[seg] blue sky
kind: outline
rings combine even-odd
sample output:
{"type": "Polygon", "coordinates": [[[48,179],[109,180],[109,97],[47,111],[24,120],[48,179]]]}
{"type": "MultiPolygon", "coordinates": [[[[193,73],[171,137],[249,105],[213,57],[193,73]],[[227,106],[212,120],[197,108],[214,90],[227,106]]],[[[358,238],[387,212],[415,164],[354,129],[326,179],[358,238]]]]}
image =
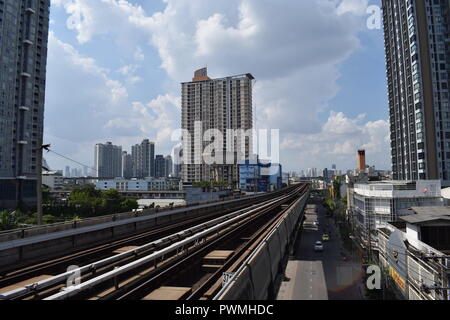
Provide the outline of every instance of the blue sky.
{"type": "MultiPolygon", "coordinates": [[[[124,150],[146,138],[156,141],[156,153],[169,154],[175,143],[170,136],[180,125],[180,82],[189,81],[195,69],[208,65],[210,76],[217,77],[250,72],[258,79],[253,93],[259,128],[280,129],[281,143],[281,160],[285,170],[297,170],[311,167],[322,168],[337,164],[340,169],[354,168],[356,161],[356,149],[367,149],[368,162],[380,168],[390,169],[385,67],[382,30],[369,30],[366,25],[368,5],[379,1],[355,0],[280,1],[268,0],[127,0],[53,0],[51,8],[45,134],[45,143],[52,143],[54,150],[88,165],[93,165],[94,143],[110,141],[123,146],[124,150]]],[[[63,169],[65,165],[77,166],[50,154],[46,157],[52,169],[63,169]]]]}

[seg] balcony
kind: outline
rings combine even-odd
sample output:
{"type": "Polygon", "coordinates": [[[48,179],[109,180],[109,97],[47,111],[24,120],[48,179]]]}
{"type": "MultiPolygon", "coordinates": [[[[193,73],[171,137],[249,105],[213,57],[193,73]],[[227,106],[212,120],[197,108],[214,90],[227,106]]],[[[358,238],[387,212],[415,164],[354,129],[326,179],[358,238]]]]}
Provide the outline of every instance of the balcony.
{"type": "Polygon", "coordinates": [[[26,13],[31,14],[35,14],[35,10],[34,10],[31,8],[26,8],[25,11],[26,13]]]}
{"type": "Polygon", "coordinates": [[[18,141],[18,144],[21,145],[27,145],[28,143],[28,142],[24,140],[22,140],[18,141]]]}
{"type": "Polygon", "coordinates": [[[31,76],[32,75],[26,72],[22,72],[21,75],[22,77],[26,78],[30,78],[31,76]]]}
{"type": "Polygon", "coordinates": [[[29,46],[33,45],[33,42],[32,41],[27,39],[28,40],[23,40],[23,43],[26,45],[31,45],[29,46]]]}
{"type": "Polygon", "coordinates": [[[20,105],[19,110],[24,111],[29,111],[29,108],[25,106],[21,106],[20,105]]]}

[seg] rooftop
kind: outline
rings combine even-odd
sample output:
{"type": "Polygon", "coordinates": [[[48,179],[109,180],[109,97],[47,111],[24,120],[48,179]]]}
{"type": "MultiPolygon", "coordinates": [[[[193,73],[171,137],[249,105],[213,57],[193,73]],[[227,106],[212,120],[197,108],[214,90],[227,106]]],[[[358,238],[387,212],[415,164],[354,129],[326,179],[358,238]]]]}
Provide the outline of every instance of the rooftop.
{"type": "Polygon", "coordinates": [[[413,224],[419,224],[432,221],[442,220],[446,220],[450,222],[450,207],[442,207],[436,206],[438,207],[415,207],[411,208],[412,215],[409,215],[400,217],[400,219],[408,223],[413,224]]]}

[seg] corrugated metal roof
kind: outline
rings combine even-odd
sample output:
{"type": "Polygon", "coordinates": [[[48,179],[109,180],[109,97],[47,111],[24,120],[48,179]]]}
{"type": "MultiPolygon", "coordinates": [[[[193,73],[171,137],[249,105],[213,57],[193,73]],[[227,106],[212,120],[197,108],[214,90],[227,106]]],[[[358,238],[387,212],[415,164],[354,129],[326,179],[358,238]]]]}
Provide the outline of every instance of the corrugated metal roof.
{"type": "Polygon", "coordinates": [[[442,220],[448,220],[450,224],[450,207],[442,207],[438,206],[436,207],[415,207],[411,208],[412,215],[409,215],[400,217],[400,220],[406,221],[407,223],[414,224],[418,224],[431,221],[442,220]]]}

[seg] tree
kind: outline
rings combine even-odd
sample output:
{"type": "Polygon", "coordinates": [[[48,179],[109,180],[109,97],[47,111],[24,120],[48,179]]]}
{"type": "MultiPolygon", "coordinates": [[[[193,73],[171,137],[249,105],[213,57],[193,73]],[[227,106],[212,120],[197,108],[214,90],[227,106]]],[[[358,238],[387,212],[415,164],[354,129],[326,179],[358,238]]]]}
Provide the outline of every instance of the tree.
{"type": "Polygon", "coordinates": [[[132,199],[126,199],[121,202],[120,206],[122,210],[122,211],[127,212],[131,211],[135,209],[138,209],[139,206],[136,200],[132,199]]]}
{"type": "Polygon", "coordinates": [[[117,190],[106,190],[108,191],[103,191],[101,192],[102,206],[104,209],[109,210],[115,211],[120,208],[121,208],[121,204],[123,200],[123,199],[120,194],[117,190]]]}
{"type": "Polygon", "coordinates": [[[333,185],[334,195],[336,199],[340,199],[341,197],[340,189],[341,183],[340,181],[336,179],[336,180],[333,181],[333,185]]]}
{"type": "Polygon", "coordinates": [[[87,185],[85,186],[76,188],[71,194],[69,200],[69,204],[70,206],[90,208],[91,207],[98,207],[101,203],[101,195],[100,191],[96,190],[94,185],[87,185]]]}
{"type": "Polygon", "coordinates": [[[4,210],[5,211],[0,211],[0,230],[9,230],[17,228],[18,224],[17,222],[17,218],[15,214],[15,212],[11,212],[4,210]]]}

